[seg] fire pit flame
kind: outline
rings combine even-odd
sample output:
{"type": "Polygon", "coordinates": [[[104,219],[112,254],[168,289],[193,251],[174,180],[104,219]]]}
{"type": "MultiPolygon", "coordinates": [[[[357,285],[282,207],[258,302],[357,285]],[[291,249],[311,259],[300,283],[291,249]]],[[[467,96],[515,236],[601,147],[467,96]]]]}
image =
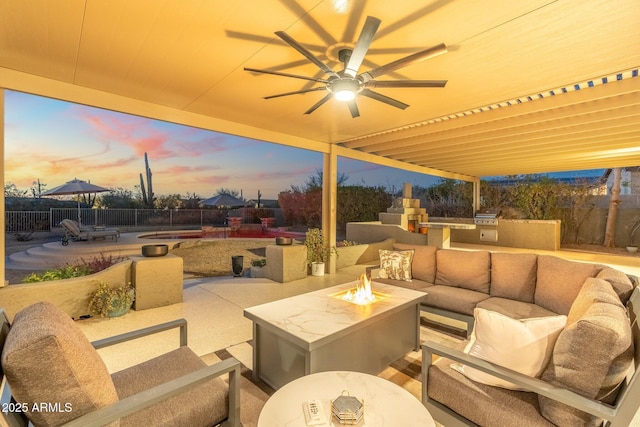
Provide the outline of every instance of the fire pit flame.
{"type": "Polygon", "coordinates": [[[348,290],[342,298],[343,300],[354,303],[360,305],[365,305],[376,301],[378,299],[372,290],[370,279],[363,273],[360,278],[356,282],[356,289],[348,290]]]}

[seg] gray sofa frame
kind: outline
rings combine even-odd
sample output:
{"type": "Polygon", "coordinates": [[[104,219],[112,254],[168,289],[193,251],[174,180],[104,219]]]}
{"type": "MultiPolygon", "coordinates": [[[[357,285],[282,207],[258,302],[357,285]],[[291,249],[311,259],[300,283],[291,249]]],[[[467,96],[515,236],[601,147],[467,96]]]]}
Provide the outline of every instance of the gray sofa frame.
{"type": "Polygon", "coordinates": [[[462,352],[440,344],[428,341],[422,345],[422,401],[436,421],[448,427],[469,426],[478,426],[446,407],[428,397],[429,377],[429,368],[434,354],[459,362],[513,383],[530,391],[550,398],[583,411],[605,419],[604,427],[624,427],[629,426],[640,406],[640,379],[638,373],[640,362],[640,328],[638,316],[640,312],[640,288],[635,288],[627,304],[635,349],[633,371],[629,374],[618,395],[614,405],[608,405],[598,401],[586,398],[574,392],[554,386],[539,379],[526,376],[519,373],[468,355],[462,352]]]}
{"type": "MultiPolygon", "coordinates": [[[[239,361],[234,358],[230,358],[121,400],[115,403],[79,417],[64,425],[70,427],[99,427],[176,395],[183,391],[196,386],[212,378],[217,377],[229,373],[229,417],[220,427],[242,427],[240,420],[240,384],[241,366],[239,361]]],[[[180,346],[187,346],[187,319],[179,319],[92,342],[94,348],[99,349],[172,329],[179,328],[180,336],[180,346]]],[[[28,419],[18,412],[8,412],[2,411],[2,418],[8,427],[20,427],[29,425],[28,419]]],[[[0,310],[0,348],[4,348],[4,343],[10,328],[10,324],[4,310],[0,310]]],[[[0,404],[14,402],[10,389],[3,372],[0,367],[1,385],[2,389],[0,404]]]]}

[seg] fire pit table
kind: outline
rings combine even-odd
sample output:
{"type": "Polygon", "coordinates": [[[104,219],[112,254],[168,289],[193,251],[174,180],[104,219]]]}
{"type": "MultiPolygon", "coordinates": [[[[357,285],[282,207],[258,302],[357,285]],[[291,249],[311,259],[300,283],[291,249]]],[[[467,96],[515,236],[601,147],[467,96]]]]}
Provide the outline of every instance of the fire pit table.
{"type": "Polygon", "coordinates": [[[260,379],[277,389],[295,379],[312,373],[335,370],[347,370],[375,374],[379,373],[395,360],[420,347],[420,305],[427,293],[373,282],[372,286],[376,301],[361,305],[343,300],[345,292],[356,290],[356,282],[352,282],[244,309],[244,316],[253,321],[253,379],[260,379]]]}

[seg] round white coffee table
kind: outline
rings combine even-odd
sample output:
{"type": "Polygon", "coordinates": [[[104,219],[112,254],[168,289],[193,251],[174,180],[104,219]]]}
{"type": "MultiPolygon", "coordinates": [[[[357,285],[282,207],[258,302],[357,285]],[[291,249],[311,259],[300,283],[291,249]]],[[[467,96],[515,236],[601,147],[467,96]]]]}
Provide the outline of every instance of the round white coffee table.
{"type": "Polygon", "coordinates": [[[330,418],[331,402],[345,391],[364,402],[364,424],[360,423],[359,426],[400,426],[417,425],[425,427],[436,427],[433,419],[421,402],[406,390],[387,380],[364,373],[340,371],[329,371],[304,376],[287,384],[274,393],[267,401],[260,414],[257,427],[283,427],[306,426],[302,403],[309,400],[321,400],[328,424],[324,426],[340,426],[335,419],[330,418]]]}

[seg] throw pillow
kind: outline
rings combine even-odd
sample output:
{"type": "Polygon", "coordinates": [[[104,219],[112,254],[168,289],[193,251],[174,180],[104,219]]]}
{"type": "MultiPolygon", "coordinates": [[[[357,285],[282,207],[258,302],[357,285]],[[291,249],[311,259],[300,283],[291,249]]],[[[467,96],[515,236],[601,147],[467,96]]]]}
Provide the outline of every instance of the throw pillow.
{"type": "MultiPolygon", "coordinates": [[[[474,311],[475,322],[474,329],[464,352],[481,359],[513,370],[532,377],[537,377],[543,372],[551,356],[556,339],[565,326],[567,317],[563,315],[524,319],[514,319],[499,313],[476,307],[474,311]]],[[[457,364],[451,364],[452,368],[474,381],[493,386],[514,390],[522,390],[516,385],[465,365],[457,364]]]]}
{"type": "Polygon", "coordinates": [[[395,251],[387,250],[379,250],[380,264],[379,278],[407,281],[412,281],[411,269],[412,259],[413,261],[414,250],[395,251]]]}

